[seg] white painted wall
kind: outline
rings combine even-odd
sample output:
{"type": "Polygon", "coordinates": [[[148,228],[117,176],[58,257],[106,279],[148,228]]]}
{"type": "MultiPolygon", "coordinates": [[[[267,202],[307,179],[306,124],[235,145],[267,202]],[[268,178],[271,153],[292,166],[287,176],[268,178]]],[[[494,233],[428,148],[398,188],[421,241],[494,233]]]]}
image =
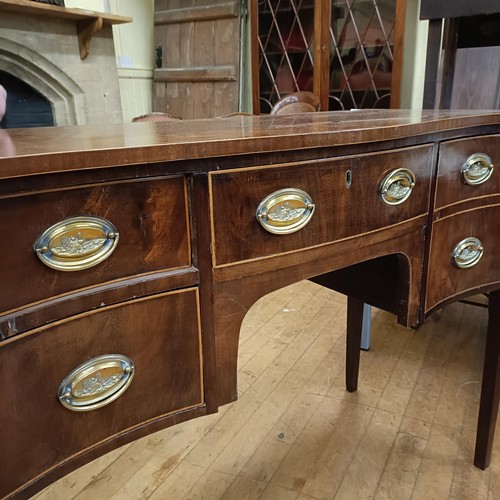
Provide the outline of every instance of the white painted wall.
{"type": "Polygon", "coordinates": [[[130,24],[116,25],[113,28],[123,115],[124,121],[129,121],[134,117],[151,111],[153,104],[153,75],[154,61],[153,30],[154,0],[65,0],[65,7],[86,9],[132,17],[134,21],[130,24]]]}
{"type": "Polygon", "coordinates": [[[403,64],[401,96],[401,108],[410,109],[421,109],[423,99],[426,53],[428,28],[428,21],[419,21],[420,4],[420,0],[407,0],[403,54],[403,64]]]}

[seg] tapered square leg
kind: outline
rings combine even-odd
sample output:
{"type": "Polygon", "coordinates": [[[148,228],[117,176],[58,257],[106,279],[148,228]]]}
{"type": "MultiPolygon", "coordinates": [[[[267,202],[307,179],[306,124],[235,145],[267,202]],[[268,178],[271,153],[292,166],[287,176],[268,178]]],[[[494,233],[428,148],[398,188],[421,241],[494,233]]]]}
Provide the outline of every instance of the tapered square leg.
{"type": "Polygon", "coordinates": [[[348,296],[347,305],[347,323],[346,346],[346,391],[353,392],[357,390],[359,369],[361,341],[362,336],[363,320],[364,302],[352,296],[348,296]]]}
{"type": "Polygon", "coordinates": [[[490,462],[500,397],[500,291],[496,291],[489,294],[487,339],[486,344],[481,393],[474,460],[474,465],[484,470],[488,467],[490,462]]]}

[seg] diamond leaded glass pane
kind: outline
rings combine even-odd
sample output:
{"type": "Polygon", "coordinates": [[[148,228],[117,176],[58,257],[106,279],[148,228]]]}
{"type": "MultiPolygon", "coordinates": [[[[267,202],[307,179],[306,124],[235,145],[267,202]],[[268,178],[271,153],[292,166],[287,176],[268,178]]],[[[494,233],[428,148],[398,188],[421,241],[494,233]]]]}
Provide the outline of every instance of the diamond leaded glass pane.
{"type": "Polygon", "coordinates": [[[332,0],[332,18],[330,34],[331,44],[329,108],[333,110],[338,109],[367,108],[378,107],[389,108],[392,74],[396,0],[332,0]]]}
{"type": "Polygon", "coordinates": [[[313,90],[313,54],[312,50],[314,31],[314,0],[259,0],[259,38],[260,58],[259,62],[260,72],[260,81],[261,113],[268,113],[276,102],[287,94],[301,90],[313,90]]]}
{"type": "MultiPolygon", "coordinates": [[[[389,108],[392,74],[396,0],[332,0],[332,15],[330,27],[330,59],[329,110],[380,107],[389,108]]],[[[302,90],[313,91],[314,0],[258,0],[259,26],[259,47],[260,113],[268,113],[276,102],[287,94],[302,90]]]]}

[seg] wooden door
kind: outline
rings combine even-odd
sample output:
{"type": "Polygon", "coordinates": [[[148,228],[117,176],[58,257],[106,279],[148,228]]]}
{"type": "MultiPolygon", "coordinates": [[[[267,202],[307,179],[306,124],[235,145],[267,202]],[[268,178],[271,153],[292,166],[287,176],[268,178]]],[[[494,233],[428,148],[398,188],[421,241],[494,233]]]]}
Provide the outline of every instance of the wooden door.
{"type": "Polygon", "coordinates": [[[154,74],[154,111],[165,112],[179,118],[203,118],[220,116],[237,111],[239,106],[240,12],[240,0],[215,2],[211,0],[155,0],[155,31],[156,68],[154,74]]]}

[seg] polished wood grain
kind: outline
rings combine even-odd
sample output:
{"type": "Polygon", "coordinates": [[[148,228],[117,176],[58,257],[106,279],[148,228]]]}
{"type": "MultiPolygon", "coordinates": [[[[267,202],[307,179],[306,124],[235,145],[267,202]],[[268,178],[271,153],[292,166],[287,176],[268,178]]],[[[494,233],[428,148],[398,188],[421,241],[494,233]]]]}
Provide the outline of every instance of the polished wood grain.
{"type": "Polygon", "coordinates": [[[101,309],[65,320],[46,328],[37,329],[11,342],[4,342],[1,349],[0,376],[3,381],[0,391],[1,399],[10,403],[0,408],[0,439],[2,443],[0,496],[4,496],[39,475],[52,471],[57,478],[57,468],[77,453],[81,454],[125,431],[129,432],[147,422],[177,411],[203,404],[200,340],[197,293],[194,288],[179,292],[164,294],[101,309]],[[116,353],[131,357],[135,365],[135,376],[129,388],[112,404],[91,412],[72,412],[62,406],[57,399],[59,384],[74,368],[96,356],[116,353]],[[14,409],[19,408],[23,416],[22,420],[14,409]]]}
{"type": "Polygon", "coordinates": [[[432,173],[432,148],[428,146],[369,155],[358,155],[341,159],[316,161],[262,168],[258,167],[235,171],[211,173],[212,213],[214,232],[214,267],[219,266],[320,245],[375,231],[427,213],[430,195],[430,181],[432,173]],[[255,213],[261,201],[272,193],[285,188],[298,188],[308,193],[316,207],[311,220],[303,229],[295,233],[283,236],[268,233],[256,220],[255,213]],[[411,195],[411,202],[396,206],[388,206],[380,200],[380,186],[388,173],[402,167],[412,170],[418,179],[411,195]],[[229,207],[239,207],[235,211],[229,207]],[[351,183],[345,180],[350,176],[351,183]]]}
{"type": "Polygon", "coordinates": [[[430,253],[428,261],[429,270],[427,279],[425,312],[429,312],[444,301],[455,300],[465,295],[480,291],[485,292],[497,287],[500,276],[496,267],[497,225],[498,205],[500,201],[500,178],[498,169],[494,167],[490,178],[481,184],[471,186],[464,182],[461,171],[464,164],[470,156],[476,153],[483,153],[489,156],[494,166],[500,156],[500,139],[498,135],[487,136],[450,141],[441,144],[439,156],[431,235],[430,253]],[[487,245],[483,257],[473,269],[460,269],[453,265],[450,255],[456,244],[466,237],[476,237],[487,245]]]}
{"type": "Polygon", "coordinates": [[[199,271],[193,267],[189,267],[159,272],[149,273],[112,281],[98,286],[91,286],[42,300],[34,304],[28,305],[4,314],[0,315],[0,341],[15,336],[43,325],[89,310],[122,302],[134,298],[143,297],[169,290],[196,286],[199,282],[199,271]]]}
{"type": "Polygon", "coordinates": [[[0,270],[3,280],[10,283],[9,288],[3,287],[0,291],[1,311],[5,312],[68,292],[138,274],[191,266],[191,258],[185,179],[179,176],[151,181],[117,182],[70,189],[62,189],[30,193],[19,196],[6,196],[0,200],[4,235],[3,251],[10,256],[0,264],[0,270]],[[51,269],[42,263],[33,250],[34,243],[39,235],[54,224],[77,215],[89,215],[101,217],[113,223],[120,235],[116,250],[100,265],[82,271],[66,272],[51,269]],[[37,276],[36,280],[25,279],[28,276],[37,276]]]}
{"type": "MultiPolygon", "coordinates": [[[[436,308],[487,287],[498,289],[495,250],[497,244],[496,191],[437,207],[435,191],[453,192],[445,165],[474,143],[496,148],[490,139],[500,133],[500,112],[360,112],[264,117],[236,116],[213,120],[180,120],[176,122],[126,124],[107,127],[74,127],[45,130],[11,130],[7,135],[17,153],[0,158],[0,202],[3,225],[17,237],[7,243],[1,275],[15,293],[5,294],[5,313],[0,317],[2,374],[2,423],[0,432],[7,433],[7,453],[0,452],[1,465],[18,449],[14,465],[26,463],[25,470],[14,474],[14,466],[0,467],[0,479],[6,493],[17,490],[23,499],[87,461],[128,442],[169,425],[214,411],[238,397],[238,358],[242,344],[241,329],[248,312],[262,297],[308,278],[350,294],[351,304],[372,303],[397,315],[400,324],[417,327],[436,308]],[[90,414],[89,421],[103,426],[96,432],[77,433],[49,388],[84,357],[122,347],[145,361],[145,372],[158,384],[144,398],[132,390],[133,401],[114,404],[90,414]],[[42,230],[62,217],[92,211],[116,223],[122,239],[129,234],[129,241],[96,269],[65,276],[44,268],[32,251],[32,241],[42,230]],[[256,206],[270,191],[291,186],[309,191],[318,207],[310,223],[297,233],[281,236],[267,234],[255,219],[256,206]],[[448,241],[456,232],[479,229],[486,242],[486,252],[469,282],[451,268],[448,241]],[[390,170],[402,167],[413,169],[417,179],[413,194],[401,206],[387,207],[379,200],[380,182],[390,170]],[[30,280],[19,284],[21,270],[29,271],[30,280]],[[351,184],[345,182],[348,169],[351,174],[351,184]]],[[[349,388],[356,388],[360,307],[350,308],[348,371],[349,388]]],[[[477,454],[487,457],[494,434],[493,406],[486,395],[481,405],[480,431],[488,436],[478,442],[477,454]]],[[[158,475],[153,487],[158,498],[177,490],[170,481],[163,483],[168,465],[158,475]]],[[[420,387],[414,411],[425,411],[429,391],[420,387]]],[[[344,446],[335,470],[354,453],[350,442],[344,446]]],[[[482,389],[495,395],[499,390],[495,381],[486,376],[482,389]]],[[[312,313],[314,300],[305,292],[303,316],[312,313]]],[[[205,450],[216,455],[220,444],[215,435],[205,450]]],[[[359,389],[367,382],[361,375],[359,389]]]]}
{"type": "MultiPolygon", "coordinates": [[[[307,114],[290,117],[248,116],[233,117],[222,120],[193,120],[170,123],[137,123],[79,127],[76,135],[74,127],[57,127],[57,137],[49,127],[26,130],[9,130],[7,136],[12,144],[7,155],[0,153],[0,178],[24,176],[31,174],[82,170],[100,167],[123,166],[125,154],[127,164],[140,164],[189,159],[211,158],[245,154],[285,151],[299,151],[317,148],[389,141],[407,137],[498,124],[500,113],[488,111],[440,111],[374,110],[307,114]]],[[[214,162],[211,169],[216,169],[218,163],[214,162]]]]}
{"type": "MultiPolygon", "coordinates": [[[[314,44],[313,65],[314,69],[313,74],[313,88],[314,94],[320,99],[320,108],[323,110],[329,110],[329,104],[330,73],[331,53],[330,31],[331,23],[332,2],[327,0],[316,0],[314,3],[314,44]]],[[[258,76],[258,65],[255,71],[258,76]]]]}
{"type": "Polygon", "coordinates": [[[394,32],[393,59],[391,84],[390,107],[393,109],[399,109],[401,106],[401,95],[402,91],[401,86],[403,71],[403,67],[405,22],[407,17],[406,10],[407,0],[396,0],[396,6],[394,32]]]}
{"type": "Polygon", "coordinates": [[[470,294],[478,292],[480,287],[482,291],[490,290],[498,287],[500,282],[500,262],[498,258],[498,236],[500,232],[500,206],[499,204],[457,214],[434,222],[431,237],[431,247],[429,259],[429,273],[426,291],[425,311],[430,311],[446,299],[455,299],[466,291],[470,294]],[[474,267],[467,269],[458,268],[452,263],[451,254],[458,243],[468,237],[478,238],[484,246],[484,254],[474,267]]]}
{"type": "Polygon", "coordinates": [[[485,136],[472,139],[464,139],[453,141],[449,141],[441,145],[439,158],[435,209],[439,210],[454,204],[453,210],[464,209],[459,205],[473,198],[480,198],[487,204],[487,195],[500,194],[500,135],[485,136]],[[493,172],[490,178],[484,183],[472,186],[465,183],[462,178],[461,171],[464,164],[469,157],[476,153],[483,153],[490,157],[494,166],[493,172]]]}
{"type": "Polygon", "coordinates": [[[372,344],[369,352],[361,352],[359,390],[353,393],[346,392],[343,377],[345,353],[346,301],[344,296],[309,282],[300,282],[261,298],[249,312],[243,324],[239,349],[238,385],[239,400],[214,414],[161,431],[107,454],[55,483],[41,493],[35,500],[148,499],[174,498],[178,500],[208,499],[313,500],[322,499],[415,500],[496,500],[500,495],[500,439],[493,444],[493,459],[489,469],[482,471],[472,465],[473,449],[487,319],[487,310],[460,303],[450,305],[414,331],[395,324],[393,315],[372,309],[372,344]]]}

